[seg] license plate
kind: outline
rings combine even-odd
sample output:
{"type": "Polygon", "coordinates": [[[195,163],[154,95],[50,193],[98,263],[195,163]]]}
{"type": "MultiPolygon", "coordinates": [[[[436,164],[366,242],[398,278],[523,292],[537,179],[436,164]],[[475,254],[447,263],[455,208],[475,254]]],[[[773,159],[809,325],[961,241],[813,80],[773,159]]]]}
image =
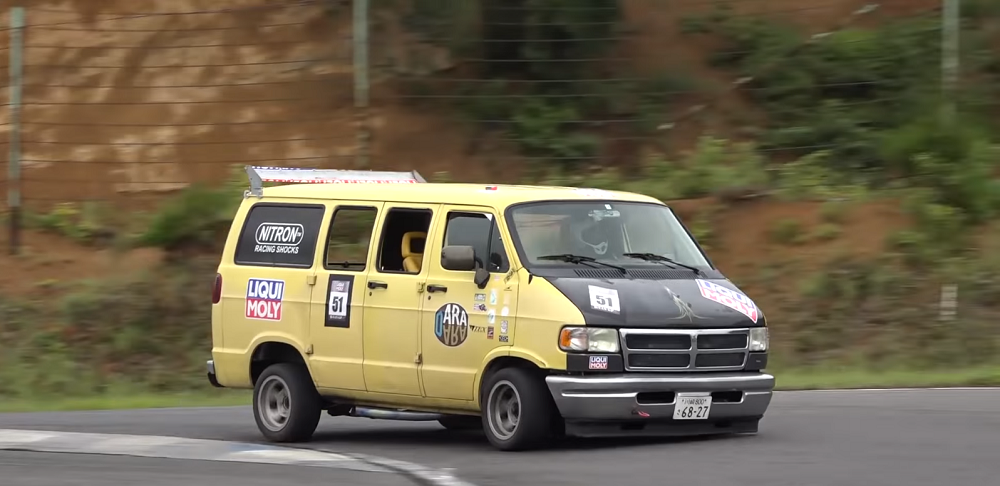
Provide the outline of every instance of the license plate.
{"type": "Polygon", "coordinates": [[[708,418],[710,413],[712,402],[712,398],[710,394],[692,394],[678,393],[673,415],[673,420],[703,420],[708,418]]]}

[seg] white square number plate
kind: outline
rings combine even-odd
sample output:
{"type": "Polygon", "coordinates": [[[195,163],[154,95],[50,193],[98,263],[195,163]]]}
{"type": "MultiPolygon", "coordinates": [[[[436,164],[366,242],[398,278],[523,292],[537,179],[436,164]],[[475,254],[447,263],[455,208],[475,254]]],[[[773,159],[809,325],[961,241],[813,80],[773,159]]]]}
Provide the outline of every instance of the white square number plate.
{"type": "Polygon", "coordinates": [[[702,394],[698,393],[678,393],[673,415],[673,419],[678,420],[703,420],[708,418],[712,403],[712,398],[710,394],[706,393],[702,394]]]}

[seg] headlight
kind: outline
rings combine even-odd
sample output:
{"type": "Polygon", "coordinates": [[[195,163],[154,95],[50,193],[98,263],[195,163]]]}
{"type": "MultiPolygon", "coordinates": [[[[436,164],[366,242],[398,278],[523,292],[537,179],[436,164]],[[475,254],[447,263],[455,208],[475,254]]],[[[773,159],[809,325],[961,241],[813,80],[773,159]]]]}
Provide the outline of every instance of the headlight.
{"type": "Polygon", "coordinates": [[[581,327],[566,327],[561,330],[559,337],[559,346],[563,351],[572,352],[582,352],[615,353],[619,352],[619,344],[618,333],[616,329],[581,327]]]}
{"type": "Polygon", "coordinates": [[[758,328],[751,328],[749,335],[749,351],[754,352],[760,352],[767,351],[769,346],[769,337],[768,328],[764,327],[758,328]]]}

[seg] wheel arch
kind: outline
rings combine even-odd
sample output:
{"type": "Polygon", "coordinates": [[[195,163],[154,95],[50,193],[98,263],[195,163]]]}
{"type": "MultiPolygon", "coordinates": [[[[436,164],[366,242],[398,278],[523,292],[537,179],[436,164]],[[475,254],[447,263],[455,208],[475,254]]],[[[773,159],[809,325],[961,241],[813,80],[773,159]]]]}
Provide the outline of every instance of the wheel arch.
{"type": "Polygon", "coordinates": [[[279,363],[289,363],[301,365],[308,371],[308,365],[301,352],[298,348],[287,342],[272,340],[259,343],[251,354],[249,372],[250,374],[251,384],[255,385],[259,377],[268,366],[279,363]]]}

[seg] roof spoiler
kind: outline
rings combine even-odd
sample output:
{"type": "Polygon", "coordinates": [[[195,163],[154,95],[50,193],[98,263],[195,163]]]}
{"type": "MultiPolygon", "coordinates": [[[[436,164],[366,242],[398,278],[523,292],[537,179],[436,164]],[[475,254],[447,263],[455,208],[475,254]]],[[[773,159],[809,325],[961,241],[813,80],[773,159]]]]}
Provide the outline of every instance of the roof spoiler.
{"type": "Polygon", "coordinates": [[[416,171],[401,172],[385,171],[298,168],[250,166],[245,166],[250,182],[250,189],[245,193],[245,197],[254,196],[259,198],[263,196],[263,182],[273,182],[313,184],[342,183],[426,183],[425,179],[416,171]]]}

